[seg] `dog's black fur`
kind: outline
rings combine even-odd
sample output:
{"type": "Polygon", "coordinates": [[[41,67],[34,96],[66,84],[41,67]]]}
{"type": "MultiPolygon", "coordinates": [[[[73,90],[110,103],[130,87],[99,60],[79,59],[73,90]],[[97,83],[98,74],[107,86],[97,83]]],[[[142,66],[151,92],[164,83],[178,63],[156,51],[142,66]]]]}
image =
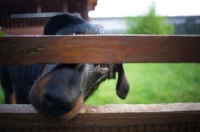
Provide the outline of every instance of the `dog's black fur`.
{"type": "MultiPolygon", "coordinates": [[[[99,85],[102,82],[107,78],[111,78],[114,73],[119,71],[119,77],[117,85],[117,93],[120,98],[125,98],[127,94],[129,89],[129,85],[127,80],[125,76],[122,64],[107,64],[106,67],[99,64],[36,64],[38,65],[14,66],[0,66],[0,80],[5,92],[5,99],[6,103],[10,103],[14,101],[11,100],[11,95],[15,94],[16,103],[21,104],[28,104],[30,103],[41,113],[48,116],[55,116],[66,115],[67,118],[71,118],[76,115],[81,107],[84,100],[88,98],[95,90],[99,85]]],[[[88,23],[82,19],[78,15],[66,14],[54,16],[47,22],[44,28],[44,35],[61,35],[84,34],[104,34],[105,32],[101,26],[88,23]]]]}
{"type": "Polygon", "coordinates": [[[29,99],[29,93],[32,86],[37,79],[42,73],[45,66],[46,65],[41,64],[39,65],[21,66],[1,66],[0,69],[0,78],[1,84],[3,88],[5,95],[5,103],[9,104],[12,102],[14,102],[10,99],[10,95],[15,94],[15,97],[18,104],[30,104],[29,99]]]}

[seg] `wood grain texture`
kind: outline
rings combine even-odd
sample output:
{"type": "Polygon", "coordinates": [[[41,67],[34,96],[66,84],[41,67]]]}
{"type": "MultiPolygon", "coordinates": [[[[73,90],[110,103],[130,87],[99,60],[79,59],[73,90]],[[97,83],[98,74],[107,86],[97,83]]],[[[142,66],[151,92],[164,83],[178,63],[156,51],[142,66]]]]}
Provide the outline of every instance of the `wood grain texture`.
{"type": "Polygon", "coordinates": [[[110,105],[97,107],[91,106],[84,106],[80,113],[76,117],[69,121],[62,119],[48,119],[37,113],[31,105],[0,105],[0,129],[4,128],[64,128],[77,127],[112,126],[124,126],[138,124],[142,125],[147,124],[170,124],[176,123],[192,123],[196,122],[196,128],[200,129],[200,103],[178,103],[176,104],[167,104],[135,105],[110,105]]]}
{"type": "Polygon", "coordinates": [[[33,27],[20,28],[14,27],[16,28],[8,28],[1,30],[5,33],[11,35],[43,35],[43,28],[45,27],[41,26],[35,27],[37,26],[33,27]]]}
{"type": "MultiPolygon", "coordinates": [[[[113,104],[102,106],[94,106],[84,105],[80,111],[79,113],[88,113],[92,114],[99,113],[131,113],[150,112],[166,112],[185,111],[200,111],[200,103],[172,103],[168,104],[147,104],[149,105],[141,104],[123,104],[117,105],[119,104],[113,104]]],[[[0,107],[0,114],[6,113],[19,114],[28,113],[35,114],[38,112],[31,106],[33,105],[23,104],[1,104],[0,107]]]]}
{"type": "Polygon", "coordinates": [[[112,63],[116,63],[147,62],[200,62],[200,36],[162,36],[146,35],[142,36],[140,35],[136,36],[128,35],[101,35],[92,36],[84,35],[84,36],[73,35],[71,36],[12,36],[0,37],[0,65],[11,64],[25,64],[48,63],[112,63]]]}

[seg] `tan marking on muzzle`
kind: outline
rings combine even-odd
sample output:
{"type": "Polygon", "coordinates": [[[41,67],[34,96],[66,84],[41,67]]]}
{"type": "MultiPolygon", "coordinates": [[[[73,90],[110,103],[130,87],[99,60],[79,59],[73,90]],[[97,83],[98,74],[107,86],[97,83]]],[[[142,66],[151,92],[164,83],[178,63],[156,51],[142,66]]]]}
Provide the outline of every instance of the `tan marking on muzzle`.
{"type": "Polygon", "coordinates": [[[16,100],[15,95],[13,92],[12,95],[11,93],[9,97],[10,103],[11,104],[16,104],[16,100]]]}
{"type": "Polygon", "coordinates": [[[84,103],[83,99],[83,96],[81,95],[79,99],[77,101],[75,106],[71,111],[66,114],[60,117],[62,118],[60,119],[69,120],[76,116],[79,112],[83,106],[83,101],[84,103]]]}
{"type": "Polygon", "coordinates": [[[50,81],[51,77],[50,73],[49,75],[44,75],[39,78],[38,79],[32,88],[30,94],[30,103],[33,104],[33,107],[34,105],[37,110],[38,105],[41,109],[42,105],[42,99],[44,92],[45,87],[48,82],[50,81]]]}

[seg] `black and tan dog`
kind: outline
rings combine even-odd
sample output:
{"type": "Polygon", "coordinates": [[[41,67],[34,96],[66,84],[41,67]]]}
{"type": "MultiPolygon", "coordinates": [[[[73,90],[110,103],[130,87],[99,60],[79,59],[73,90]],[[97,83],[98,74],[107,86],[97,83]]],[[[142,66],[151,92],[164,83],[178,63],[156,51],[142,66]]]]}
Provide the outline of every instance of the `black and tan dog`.
{"type": "MultiPolygon", "coordinates": [[[[118,96],[124,99],[129,91],[129,85],[124,72],[122,64],[37,64],[39,65],[17,66],[0,66],[0,80],[5,92],[6,103],[14,103],[13,99],[15,94],[16,103],[21,104],[27,104],[31,103],[38,111],[46,116],[55,117],[64,117],[68,119],[72,118],[78,113],[84,102],[97,88],[100,84],[102,82],[108,78],[113,78],[113,77],[117,71],[119,76],[116,89],[118,96]]],[[[91,24],[83,20],[79,15],[73,14],[65,14],[52,17],[46,24],[44,28],[44,35],[61,35],[84,34],[104,34],[104,31],[102,27],[98,25],[91,24]]]]}

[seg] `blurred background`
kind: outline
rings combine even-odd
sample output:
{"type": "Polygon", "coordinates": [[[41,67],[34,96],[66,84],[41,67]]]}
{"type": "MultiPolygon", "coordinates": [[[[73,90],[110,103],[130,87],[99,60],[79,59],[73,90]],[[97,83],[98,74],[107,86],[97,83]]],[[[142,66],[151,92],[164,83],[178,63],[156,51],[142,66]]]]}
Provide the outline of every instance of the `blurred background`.
{"type": "MultiPolygon", "coordinates": [[[[166,35],[175,34],[200,34],[200,8],[199,10],[200,1],[178,0],[99,0],[95,10],[89,12],[90,19],[92,23],[97,23],[103,26],[109,34],[168,34],[166,35]]],[[[134,64],[124,64],[126,74],[130,84],[130,91],[126,99],[122,100],[117,97],[115,88],[117,83],[116,80],[108,80],[102,84],[92,97],[88,99],[86,103],[94,105],[117,104],[137,104],[164,103],[187,102],[200,102],[200,64],[183,64],[185,63],[173,64],[148,63],[140,64],[136,63],[134,64]]]]}
{"type": "MultiPolygon", "coordinates": [[[[148,32],[139,31],[141,32],[126,32],[131,28],[132,31],[132,25],[138,26],[133,19],[144,16],[149,18],[145,20],[146,26],[142,27],[146,29],[148,24],[152,31],[155,26],[159,27],[156,22],[171,24],[174,28],[174,32],[169,32],[165,34],[200,34],[200,10],[198,5],[200,5],[200,1],[196,0],[191,0],[193,1],[187,0],[99,0],[95,10],[89,12],[89,16],[92,23],[98,23],[104,27],[109,33],[123,34],[124,33],[140,33],[145,34],[148,32]],[[155,20],[154,17],[161,17],[162,15],[164,20],[155,20]],[[131,17],[132,21],[127,20],[127,17],[131,17]]],[[[148,34],[156,34],[153,31],[148,34]]],[[[160,29],[160,33],[161,33],[163,29],[160,29]]]]}
{"type": "MultiPolygon", "coordinates": [[[[63,2],[60,7],[62,7],[62,12],[78,12],[82,15],[84,19],[96,24],[101,24],[108,34],[157,34],[170,35],[174,34],[179,35],[200,35],[200,8],[199,10],[200,0],[122,0],[87,0],[88,4],[87,8],[83,8],[85,4],[84,0],[80,1],[62,0],[63,2]],[[74,10],[76,6],[79,10],[74,10]]],[[[93,95],[86,101],[86,104],[93,105],[118,104],[140,104],[165,103],[188,102],[200,102],[200,63],[179,63],[175,64],[169,63],[133,63],[131,64],[124,64],[125,72],[130,84],[130,90],[127,97],[124,101],[118,97],[116,93],[116,80],[107,80],[103,82],[93,95]]],[[[0,34],[3,35],[7,34],[11,35],[30,34],[42,34],[43,25],[47,20],[48,17],[55,14],[49,8],[43,8],[42,2],[46,0],[37,0],[42,3],[36,4],[36,8],[27,9],[29,14],[27,19],[27,13],[26,9],[22,10],[15,9],[17,4],[14,7],[6,8],[10,4],[0,3],[1,9],[0,25],[3,29],[0,29],[0,34]],[[45,12],[52,12],[44,16],[43,11],[45,12]],[[5,14],[8,9],[11,9],[9,13],[5,14]],[[19,11],[17,15],[15,11],[19,11]]],[[[0,87],[0,103],[4,103],[4,97],[2,89],[0,87]]],[[[52,10],[55,12],[61,12],[60,10],[52,10]]],[[[51,0],[47,3],[56,2],[51,0]]],[[[26,0],[30,2],[32,0],[26,0]]]]}

